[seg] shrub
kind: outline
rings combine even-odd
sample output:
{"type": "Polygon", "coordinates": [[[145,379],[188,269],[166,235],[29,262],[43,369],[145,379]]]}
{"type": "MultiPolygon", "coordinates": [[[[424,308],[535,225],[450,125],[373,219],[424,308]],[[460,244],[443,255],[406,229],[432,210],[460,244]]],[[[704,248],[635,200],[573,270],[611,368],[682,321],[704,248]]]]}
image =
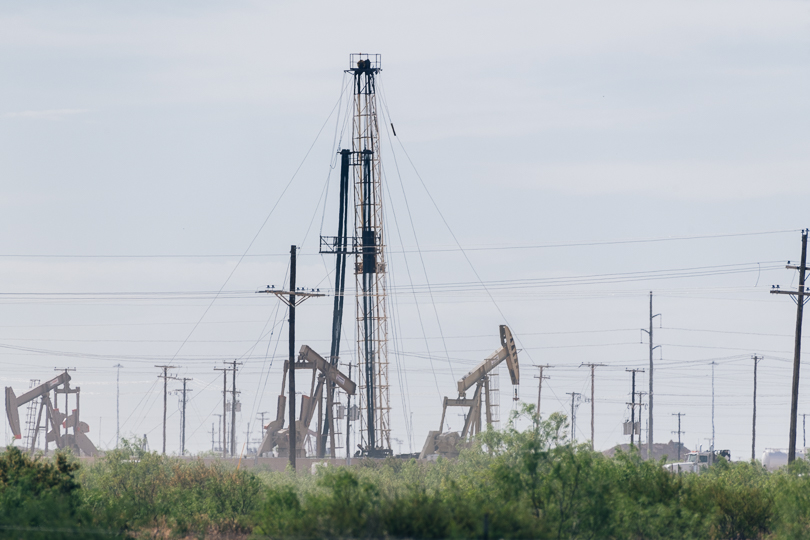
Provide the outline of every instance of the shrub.
{"type": "Polygon", "coordinates": [[[9,447],[0,457],[0,536],[5,537],[33,539],[75,538],[79,530],[84,538],[117,536],[115,532],[106,529],[103,521],[95,520],[83,505],[80,495],[80,486],[73,476],[79,465],[70,461],[67,453],[58,453],[53,462],[42,459],[32,459],[14,447],[9,447]]]}

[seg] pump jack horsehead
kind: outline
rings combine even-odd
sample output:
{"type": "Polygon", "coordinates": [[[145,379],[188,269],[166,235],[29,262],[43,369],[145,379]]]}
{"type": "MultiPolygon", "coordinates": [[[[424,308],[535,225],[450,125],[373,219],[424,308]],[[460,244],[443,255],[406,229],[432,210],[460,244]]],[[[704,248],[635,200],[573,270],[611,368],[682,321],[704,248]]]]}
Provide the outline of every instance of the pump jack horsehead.
{"type": "Polygon", "coordinates": [[[35,425],[33,425],[29,453],[33,454],[36,444],[36,439],[42,420],[43,410],[46,414],[45,429],[49,424],[52,428],[47,432],[46,441],[56,443],[57,449],[69,448],[80,455],[94,456],[98,454],[96,447],[85,434],[90,431],[87,423],[79,421],[79,397],[80,387],[70,388],[69,382],[71,378],[68,373],[64,372],[53,379],[30,390],[18,398],[11,387],[5,387],[5,401],[8,420],[15,439],[22,439],[18,408],[40,397],[41,399],[35,425]],[[75,394],[76,407],[69,416],[53,406],[49,394],[53,389],[55,400],[57,394],[75,394]],[[69,428],[73,428],[73,434],[67,432],[69,428]],[[61,433],[61,427],[65,427],[65,432],[61,433]]]}
{"type": "MultiPolygon", "coordinates": [[[[323,416],[324,400],[327,408],[333,408],[332,394],[325,390],[325,383],[331,382],[350,395],[355,395],[356,384],[307,345],[302,345],[295,366],[296,371],[308,369],[312,370],[312,378],[310,396],[302,395],[299,419],[295,423],[296,457],[305,457],[305,442],[311,442],[311,437],[316,437],[316,447],[321,448],[320,441],[323,431],[319,425],[316,433],[309,428],[317,406],[319,410],[319,424],[323,416]]],[[[277,447],[279,457],[289,457],[289,426],[284,430],[286,402],[285,390],[289,361],[284,362],[281,393],[278,397],[277,414],[276,419],[263,427],[265,431],[261,445],[258,450],[258,455],[268,453],[277,447]]],[[[331,456],[335,457],[335,414],[329,414],[330,425],[328,431],[330,438],[331,456]]]]}
{"type": "Polygon", "coordinates": [[[421,460],[435,454],[450,457],[458,455],[459,446],[464,444],[482,430],[482,401],[486,424],[492,424],[492,405],[490,401],[489,374],[505,360],[513,386],[519,385],[519,369],[517,349],[510,329],[505,325],[500,325],[500,333],[501,347],[484,360],[458,381],[459,398],[455,399],[444,397],[440,429],[436,431],[430,431],[420,456],[421,460]],[[453,432],[443,433],[447,409],[451,406],[468,408],[462,433],[453,432]],[[475,385],[475,390],[472,398],[466,398],[466,392],[475,385]]]}

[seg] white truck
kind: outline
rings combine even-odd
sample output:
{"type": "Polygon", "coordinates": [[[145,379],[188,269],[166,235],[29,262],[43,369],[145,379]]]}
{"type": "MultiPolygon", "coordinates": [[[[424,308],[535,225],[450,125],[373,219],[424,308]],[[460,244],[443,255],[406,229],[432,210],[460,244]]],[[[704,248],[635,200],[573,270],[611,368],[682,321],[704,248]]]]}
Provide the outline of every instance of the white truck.
{"type": "Polygon", "coordinates": [[[686,459],[682,462],[670,463],[663,465],[664,469],[674,473],[690,473],[699,474],[713,464],[721,456],[727,460],[731,459],[730,450],[716,450],[714,451],[694,451],[690,452],[686,455],[686,459]]]}

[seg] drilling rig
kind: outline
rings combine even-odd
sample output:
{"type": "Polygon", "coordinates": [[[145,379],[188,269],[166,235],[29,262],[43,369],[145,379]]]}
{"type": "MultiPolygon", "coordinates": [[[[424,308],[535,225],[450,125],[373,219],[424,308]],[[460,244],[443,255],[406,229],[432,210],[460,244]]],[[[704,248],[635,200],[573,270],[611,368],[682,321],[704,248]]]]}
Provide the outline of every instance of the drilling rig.
{"type": "MultiPolygon", "coordinates": [[[[321,253],[336,254],[335,289],[330,364],[338,366],[345,285],[346,259],[348,255],[355,255],[354,271],[356,282],[357,359],[360,400],[361,440],[358,454],[368,457],[392,456],[388,367],[388,336],[385,243],[383,224],[383,197],[379,130],[377,114],[377,77],[381,70],[381,56],[377,54],[351,54],[348,72],[352,76],[353,109],[351,149],[340,150],[341,161],[338,236],[321,238],[321,253]],[[348,235],[350,187],[354,189],[354,237],[348,235]]],[[[331,423],[332,408],[327,406],[318,456],[324,456],[326,436],[331,423]]],[[[329,382],[327,392],[334,403],[335,384],[329,382]]]]}
{"type": "Polygon", "coordinates": [[[490,379],[493,372],[505,359],[513,387],[519,385],[519,368],[517,351],[511,331],[505,324],[499,327],[501,346],[458,381],[458,398],[444,397],[440,428],[436,431],[430,431],[420,456],[421,460],[433,455],[440,455],[446,457],[456,457],[460,449],[474,436],[482,431],[482,412],[487,425],[493,424],[492,405],[492,398],[490,390],[490,379]],[[464,426],[461,432],[444,432],[444,423],[448,407],[462,407],[467,409],[464,426]],[[472,398],[467,398],[465,393],[475,385],[475,389],[472,398]]]}

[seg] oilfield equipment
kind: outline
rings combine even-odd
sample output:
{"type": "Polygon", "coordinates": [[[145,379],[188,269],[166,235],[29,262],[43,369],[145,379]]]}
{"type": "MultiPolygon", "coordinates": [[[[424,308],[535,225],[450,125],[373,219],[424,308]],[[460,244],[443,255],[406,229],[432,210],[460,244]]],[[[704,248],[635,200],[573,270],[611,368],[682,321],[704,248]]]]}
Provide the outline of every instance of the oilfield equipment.
{"type": "Polygon", "coordinates": [[[80,420],[80,387],[71,388],[69,383],[71,378],[67,370],[51,380],[39,385],[18,397],[10,386],[5,388],[5,402],[8,421],[15,439],[22,439],[20,419],[18,409],[22,406],[39,400],[38,412],[34,421],[33,416],[34,407],[29,407],[29,417],[27,422],[29,433],[27,438],[29,442],[28,453],[33,454],[36,449],[37,435],[42,427],[46,433],[46,451],[48,443],[55,442],[57,449],[70,448],[78,455],[94,456],[98,454],[96,447],[85,434],[89,432],[89,426],[80,420]],[[60,411],[53,403],[58,403],[58,394],[65,394],[65,412],[60,411]],[[68,416],[68,399],[71,394],[75,396],[75,408],[68,416]],[[49,396],[53,390],[53,402],[49,396]],[[60,429],[65,428],[64,434],[60,429]]]}
{"type": "Polygon", "coordinates": [[[482,413],[484,413],[486,425],[493,424],[492,403],[493,399],[489,381],[493,372],[505,359],[513,386],[519,385],[519,367],[517,349],[511,332],[506,325],[500,325],[501,347],[484,360],[458,381],[458,399],[444,397],[440,429],[436,431],[430,431],[419,458],[423,459],[433,455],[440,455],[446,457],[454,457],[458,455],[461,448],[472,437],[482,431],[482,413]],[[467,407],[464,426],[461,432],[444,432],[444,423],[448,407],[467,407]],[[475,385],[475,390],[472,398],[466,398],[466,392],[475,385]]]}
{"type": "MultiPolygon", "coordinates": [[[[348,395],[355,395],[357,385],[351,380],[307,345],[302,345],[294,367],[295,371],[312,370],[310,394],[302,396],[300,415],[295,424],[296,457],[305,457],[307,448],[310,455],[314,454],[313,447],[320,448],[326,444],[322,439],[324,432],[328,433],[331,456],[335,456],[335,449],[340,446],[336,438],[339,434],[335,420],[342,418],[344,410],[340,404],[336,407],[334,401],[335,393],[328,391],[328,385],[335,385],[348,395]],[[310,426],[317,407],[318,421],[317,431],[311,431],[310,426]],[[331,424],[326,432],[321,422],[325,417],[331,424]],[[332,411],[331,415],[323,415],[326,410],[332,411]]],[[[276,449],[279,457],[290,457],[290,426],[284,427],[286,404],[285,388],[290,361],[285,361],[283,371],[281,391],[278,397],[276,419],[263,427],[265,431],[264,436],[258,451],[258,455],[266,454],[276,449]]]]}
{"type": "MultiPolygon", "coordinates": [[[[389,387],[388,334],[385,244],[383,209],[382,165],[380,159],[380,141],[377,111],[376,77],[381,72],[381,56],[377,54],[351,54],[348,72],[352,77],[353,95],[351,149],[340,149],[341,162],[337,236],[321,236],[319,252],[336,255],[333,321],[329,363],[336,368],[339,359],[347,260],[347,255],[354,255],[355,292],[357,333],[357,363],[359,372],[360,432],[360,455],[370,457],[392,456],[389,387]],[[350,187],[354,189],[354,237],[348,234],[350,187]]],[[[318,457],[324,457],[326,437],[334,424],[332,407],[327,406],[324,412],[318,457]]],[[[336,383],[328,381],[326,392],[333,396],[336,383]]]]}

